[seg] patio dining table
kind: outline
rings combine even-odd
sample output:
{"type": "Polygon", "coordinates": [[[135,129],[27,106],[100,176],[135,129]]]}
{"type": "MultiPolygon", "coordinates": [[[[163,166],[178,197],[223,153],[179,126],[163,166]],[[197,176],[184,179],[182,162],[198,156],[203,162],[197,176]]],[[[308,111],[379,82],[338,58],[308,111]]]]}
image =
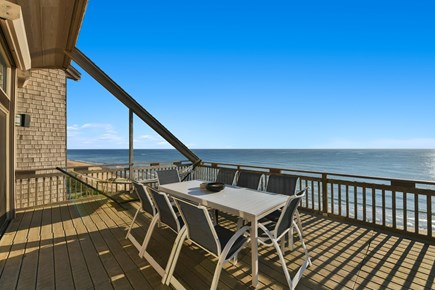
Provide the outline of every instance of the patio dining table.
{"type": "Polygon", "coordinates": [[[189,200],[207,207],[219,210],[242,218],[251,224],[250,234],[251,240],[252,281],[252,286],[256,287],[258,283],[258,221],[275,210],[284,206],[289,196],[233,186],[227,186],[221,191],[215,193],[199,187],[205,181],[195,180],[190,181],[167,184],[159,186],[159,190],[177,198],[189,200]]]}

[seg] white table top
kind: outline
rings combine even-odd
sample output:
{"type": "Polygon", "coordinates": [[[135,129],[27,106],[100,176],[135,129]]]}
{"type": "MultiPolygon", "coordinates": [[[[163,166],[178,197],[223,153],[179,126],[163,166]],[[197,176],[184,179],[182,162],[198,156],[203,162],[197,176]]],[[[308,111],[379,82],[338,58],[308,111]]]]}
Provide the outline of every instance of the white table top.
{"type": "Polygon", "coordinates": [[[205,206],[217,209],[243,218],[249,221],[260,219],[276,209],[281,207],[286,203],[288,196],[232,186],[226,185],[225,189],[219,192],[211,192],[204,189],[200,189],[200,185],[204,181],[195,180],[169,184],[159,186],[159,190],[179,198],[186,199],[196,202],[205,206]]]}

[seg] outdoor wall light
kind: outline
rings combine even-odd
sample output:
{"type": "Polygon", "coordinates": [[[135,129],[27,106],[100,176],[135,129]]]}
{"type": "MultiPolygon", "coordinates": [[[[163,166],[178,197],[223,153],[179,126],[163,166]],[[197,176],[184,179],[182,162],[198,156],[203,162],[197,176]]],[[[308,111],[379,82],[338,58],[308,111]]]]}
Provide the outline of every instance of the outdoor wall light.
{"type": "Polygon", "coordinates": [[[15,125],[17,126],[26,127],[30,127],[30,119],[31,119],[30,115],[26,114],[17,114],[15,118],[15,125]]]}

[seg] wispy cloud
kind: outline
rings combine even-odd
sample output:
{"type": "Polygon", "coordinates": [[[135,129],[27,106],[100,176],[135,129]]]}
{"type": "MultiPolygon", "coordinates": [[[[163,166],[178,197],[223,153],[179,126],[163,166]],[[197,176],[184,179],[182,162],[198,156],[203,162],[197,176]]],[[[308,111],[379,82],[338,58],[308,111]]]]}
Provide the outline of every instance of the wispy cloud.
{"type": "Polygon", "coordinates": [[[147,135],[142,135],[138,137],[138,138],[134,140],[134,144],[135,148],[145,148],[143,149],[150,148],[161,148],[165,149],[168,148],[172,148],[172,147],[168,142],[158,135],[153,135],[145,134],[147,135]]]}
{"type": "Polygon", "coordinates": [[[68,141],[68,148],[120,148],[125,147],[128,143],[128,139],[124,136],[118,133],[118,131],[114,128],[112,124],[108,123],[86,123],[82,125],[74,124],[67,127],[68,141]]]}
{"type": "Polygon", "coordinates": [[[156,140],[156,137],[151,135],[142,135],[137,139],[142,140],[156,140]]]}
{"type": "Polygon", "coordinates": [[[161,141],[156,144],[160,145],[171,145],[166,141],[161,141]]]}
{"type": "MultiPolygon", "coordinates": [[[[67,127],[68,141],[68,148],[82,148],[87,149],[110,148],[128,148],[129,141],[128,140],[128,132],[119,132],[115,126],[109,123],[85,123],[83,124],[74,124],[67,127]]],[[[172,148],[171,145],[157,134],[142,134],[134,138],[134,147],[139,149],[146,148],[172,148]]]]}

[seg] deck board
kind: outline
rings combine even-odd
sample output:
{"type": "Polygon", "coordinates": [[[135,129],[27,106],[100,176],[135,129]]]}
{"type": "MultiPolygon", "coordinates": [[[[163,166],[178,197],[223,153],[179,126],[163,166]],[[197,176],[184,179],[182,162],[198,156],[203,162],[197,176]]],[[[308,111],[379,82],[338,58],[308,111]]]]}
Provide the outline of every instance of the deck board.
{"type": "Polygon", "coordinates": [[[19,225],[16,230],[16,234],[13,238],[11,248],[10,246],[9,251],[8,257],[6,261],[0,278],[0,285],[6,289],[15,289],[18,283],[20,275],[20,271],[25,252],[28,235],[29,230],[34,211],[30,210],[26,211],[19,225]]]}
{"type": "Polygon", "coordinates": [[[80,212],[77,209],[77,207],[68,207],[72,219],[72,223],[77,233],[86,263],[92,282],[95,287],[100,287],[106,289],[114,289],[109,281],[110,279],[98,254],[85,225],[84,224],[81,218],[80,212]]]}
{"type": "Polygon", "coordinates": [[[109,277],[109,281],[113,286],[114,289],[133,289],[123,270],[108,246],[101,232],[99,231],[97,226],[92,219],[91,216],[94,212],[94,211],[91,207],[87,206],[87,202],[81,204],[81,211],[83,224],[85,225],[99,257],[109,277]]]}
{"type": "Polygon", "coordinates": [[[80,240],[78,236],[75,228],[73,224],[69,209],[65,206],[60,208],[63,227],[66,235],[70,238],[67,239],[67,248],[70,259],[71,270],[74,283],[76,289],[88,289],[94,286],[90,275],[90,271],[85,261],[84,252],[81,246],[80,240]]]}
{"type": "Polygon", "coordinates": [[[125,251],[122,246],[119,242],[115,232],[118,229],[111,220],[107,217],[102,217],[102,205],[95,205],[88,202],[88,206],[94,206],[90,209],[94,210],[94,213],[91,217],[99,229],[110,250],[114,255],[125,275],[133,288],[139,289],[140,288],[146,288],[151,287],[147,281],[133,261],[125,251]]]}
{"type": "Polygon", "coordinates": [[[24,216],[27,213],[24,211],[17,214],[15,219],[11,221],[11,222],[8,228],[8,231],[5,233],[0,241],[0,249],[1,247],[0,256],[0,276],[3,271],[5,267],[6,263],[11,252],[11,249],[14,243],[13,242],[18,232],[18,229],[24,216]]]}
{"type": "MultiPolygon", "coordinates": [[[[162,267],[166,265],[172,245],[176,237],[175,233],[169,230],[159,230],[157,227],[151,238],[151,240],[147,250],[162,267]]],[[[207,283],[204,282],[204,278],[197,275],[197,272],[189,275],[183,275],[182,279],[185,283],[187,285],[193,288],[202,289],[205,287],[207,288],[207,283]]],[[[139,216],[137,223],[133,229],[133,234],[138,237],[138,241],[143,241],[146,231],[149,227],[150,221],[142,216],[139,216]]],[[[136,206],[127,205],[125,206],[131,210],[128,214],[122,211],[114,213],[123,218],[124,227],[127,227],[132,220],[130,212],[136,212],[136,206]]],[[[186,257],[185,259],[180,258],[181,271],[187,272],[185,271],[193,265],[191,263],[187,264],[184,261],[188,259],[186,255],[186,250],[184,249],[180,252],[181,257],[186,257]]],[[[161,281],[161,277],[156,273],[156,277],[157,281],[161,281]]],[[[194,255],[193,257],[189,255],[189,258],[196,258],[200,255],[194,255]]],[[[197,264],[198,264],[198,260],[190,260],[197,264]]]]}
{"type": "Polygon", "coordinates": [[[40,241],[40,234],[42,218],[42,211],[34,211],[29,227],[26,246],[21,266],[20,273],[20,278],[17,285],[17,289],[26,289],[33,288],[36,283],[37,279],[39,255],[40,241]]]}
{"type": "Polygon", "coordinates": [[[53,250],[54,246],[53,242],[52,221],[52,211],[50,207],[45,207],[42,212],[42,222],[40,234],[40,241],[39,256],[36,289],[53,289],[55,286],[54,259],[54,254],[53,250]]]}
{"type": "Polygon", "coordinates": [[[54,255],[55,287],[59,289],[73,289],[75,288],[72,274],[70,257],[68,252],[67,241],[70,237],[67,236],[64,230],[61,217],[60,206],[53,206],[52,209],[53,229],[54,255]]]}
{"type": "Polygon", "coordinates": [[[150,287],[154,289],[158,287],[161,289],[169,289],[169,287],[162,285],[160,281],[161,277],[152,268],[145,260],[139,257],[137,249],[131,244],[129,240],[125,239],[127,227],[131,221],[131,215],[126,215],[124,211],[115,210],[115,208],[105,203],[102,207],[105,216],[111,219],[115,228],[117,228],[117,238],[119,242],[133,261],[134,261],[136,267],[140,269],[143,275],[147,280],[150,287]]]}
{"type": "MultiPolygon", "coordinates": [[[[161,284],[161,278],[145,259],[140,258],[136,249],[125,237],[126,231],[137,208],[137,203],[124,204],[122,207],[103,197],[97,197],[73,202],[20,211],[0,241],[0,284],[2,289],[26,289],[30,288],[45,289],[167,289],[171,288],[161,284]]],[[[302,214],[305,241],[311,256],[313,265],[307,269],[296,289],[435,289],[435,243],[425,243],[363,227],[308,214],[302,214]]],[[[186,243],[183,247],[174,275],[188,289],[207,289],[210,285],[217,260],[195,246],[186,243]]],[[[259,289],[286,289],[287,285],[277,256],[273,249],[259,246],[259,289]]],[[[240,251],[238,264],[226,263],[219,282],[219,289],[249,289],[251,279],[250,266],[250,249],[240,251]]],[[[164,266],[176,234],[164,227],[156,228],[149,245],[149,253],[164,266]]],[[[285,259],[293,276],[304,255],[299,242],[295,238],[295,250],[286,252],[285,259]]],[[[150,223],[149,218],[140,215],[132,232],[141,242],[150,223]]],[[[220,218],[221,225],[231,228],[235,227],[234,220],[223,214],[220,218]]]]}

